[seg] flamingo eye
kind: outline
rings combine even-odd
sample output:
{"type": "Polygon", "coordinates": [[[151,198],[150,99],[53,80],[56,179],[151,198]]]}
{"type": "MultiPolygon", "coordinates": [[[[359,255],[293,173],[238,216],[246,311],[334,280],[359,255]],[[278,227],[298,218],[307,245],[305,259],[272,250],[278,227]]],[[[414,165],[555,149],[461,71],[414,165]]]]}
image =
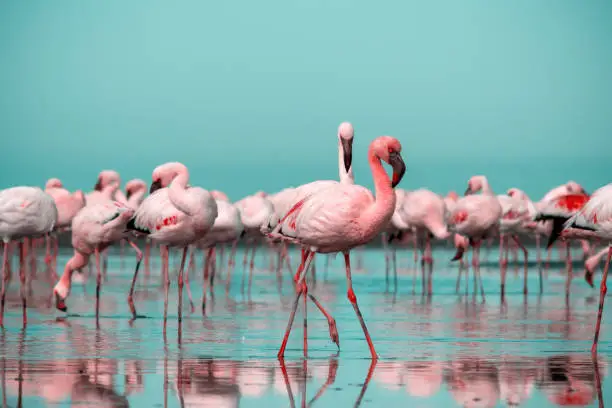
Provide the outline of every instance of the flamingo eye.
{"type": "Polygon", "coordinates": [[[388,147],[388,153],[394,153],[395,150],[391,147],[388,147]]]}

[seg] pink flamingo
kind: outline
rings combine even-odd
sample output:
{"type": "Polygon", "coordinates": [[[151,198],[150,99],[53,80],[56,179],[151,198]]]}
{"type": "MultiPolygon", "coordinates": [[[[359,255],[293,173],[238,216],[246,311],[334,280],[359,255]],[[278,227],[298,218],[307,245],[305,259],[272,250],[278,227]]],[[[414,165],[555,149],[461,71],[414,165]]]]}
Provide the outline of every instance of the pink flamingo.
{"type": "Polygon", "coordinates": [[[19,241],[20,253],[20,272],[21,294],[23,313],[23,326],[27,324],[26,274],[24,261],[27,257],[29,239],[44,236],[52,231],[57,221],[58,212],[52,197],[37,187],[21,186],[0,190],[0,237],[3,242],[2,286],[0,296],[0,327],[3,327],[3,321],[6,290],[10,280],[10,267],[9,244],[14,241],[19,241]]]}
{"type": "MultiPolygon", "coordinates": [[[[402,144],[396,139],[389,136],[382,136],[377,138],[369,145],[368,158],[374,180],[376,196],[362,186],[338,183],[332,188],[321,190],[298,201],[289,211],[270,235],[301,245],[305,252],[298,272],[298,290],[278,357],[283,358],[300,296],[308,294],[304,278],[315,253],[328,253],[343,252],[345,261],[348,290],[347,296],[355,311],[364,333],[373,359],[378,359],[374,346],[358,306],[352,283],[349,251],[353,248],[366,244],[379,234],[388,224],[393,214],[396,203],[396,196],[393,189],[401,180],[405,171],[405,165],[400,154],[402,144]],[[382,159],[393,167],[393,180],[390,179],[382,165],[382,159]]],[[[307,355],[307,336],[304,332],[304,354],[307,355]]]]}
{"type": "MultiPolygon", "coordinates": [[[[459,199],[450,213],[449,225],[455,232],[468,237],[473,250],[472,263],[475,270],[475,274],[480,278],[479,268],[480,264],[479,259],[479,251],[482,240],[490,236],[493,236],[497,231],[502,213],[502,209],[485,176],[480,175],[470,178],[465,196],[459,199]],[[472,195],[481,191],[482,195],[472,195]]],[[[481,282],[480,285],[481,293],[484,299],[484,289],[481,282]]]]}
{"type": "MultiPolygon", "coordinates": [[[[126,225],[133,215],[135,210],[119,202],[109,200],[105,202],[101,200],[87,205],[74,217],[72,224],[72,245],[74,249],[74,254],[66,264],[63,274],[53,290],[56,301],[56,308],[63,312],[67,311],[66,300],[70,293],[73,272],[82,268],[87,264],[91,255],[95,254],[97,276],[96,283],[96,321],[98,321],[99,315],[101,280],[101,269],[100,262],[101,252],[114,243],[126,237],[126,225]]],[[[142,253],[133,242],[128,241],[137,253],[137,262],[131,289],[128,298],[128,303],[135,318],[136,314],[132,299],[134,284],[142,257],[142,253]]],[[[118,189],[118,184],[114,183],[111,185],[118,189]]]]}
{"type": "MultiPolygon", "coordinates": [[[[270,200],[260,194],[257,194],[246,197],[233,204],[239,212],[240,221],[244,229],[244,238],[246,242],[245,253],[245,265],[249,250],[249,245],[252,245],[249,269],[249,288],[251,283],[254,266],[255,254],[257,245],[263,237],[261,231],[261,227],[266,224],[274,212],[274,207],[270,200]]],[[[280,270],[281,264],[283,258],[283,251],[278,251],[279,255],[277,269],[277,274],[280,270]]],[[[235,257],[235,245],[232,250],[231,258],[235,257]]],[[[229,289],[230,280],[228,275],[227,285],[226,289],[229,289]]]]}
{"type": "MultiPolygon", "coordinates": [[[[456,254],[451,261],[459,260],[461,268],[465,266],[464,264],[463,255],[469,246],[469,240],[465,237],[461,235],[456,233],[452,233],[453,239],[453,244],[456,250],[456,254]]],[[[446,218],[448,218],[448,214],[452,213],[457,201],[460,199],[458,195],[455,191],[451,191],[443,198],[446,210],[446,218]]],[[[460,275],[462,270],[460,268],[460,275]]],[[[459,277],[458,281],[459,283],[460,277],[459,277]]]]}
{"type": "Polygon", "coordinates": [[[125,187],[126,191],[126,202],[127,206],[136,210],[144,200],[147,190],[147,184],[143,180],[139,179],[133,179],[128,182],[125,187]]]}
{"type": "MultiPolygon", "coordinates": [[[[113,170],[104,170],[99,173],[97,181],[94,187],[94,190],[86,195],[86,200],[87,204],[92,204],[99,201],[107,201],[108,199],[106,194],[101,194],[104,188],[112,184],[121,185],[121,180],[119,174],[113,170]]],[[[113,191],[111,199],[126,204],[127,200],[124,194],[118,189],[113,191]]]]}
{"type": "MultiPolygon", "coordinates": [[[[204,270],[202,306],[202,313],[205,314],[207,290],[207,284],[209,280],[209,271],[212,266],[214,271],[216,260],[215,246],[227,244],[232,244],[232,252],[230,255],[230,261],[235,254],[237,242],[243,234],[244,228],[240,218],[240,214],[237,208],[221,196],[220,199],[216,199],[217,210],[218,214],[212,227],[204,237],[195,243],[199,249],[207,250],[206,260],[204,262],[204,270]]],[[[229,293],[229,288],[231,281],[231,266],[228,266],[228,273],[226,287],[226,293],[229,293]]],[[[212,293],[213,288],[211,283],[210,289],[212,293]]]]}
{"type": "Polygon", "coordinates": [[[431,247],[431,236],[441,240],[447,239],[450,235],[445,222],[445,213],[446,211],[444,199],[438,195],[428,190],[420,189],[419,190],[409,191],[405,194],[399,213],[405,223],[409,225],[414,229],[418,239],[426,241],[422,249],[422,262],[428,264],[432,264],[433,262],[431,247]]]}
{"type": "Polygon", "coordinates": [[[608,184],[595,191],[588,201],[567,221],[564,227],[563,235],[567,237],[576,236],[584,238],[598,238],[608,242],[608,255],[602,278],[600,285],[600,296],[598,313],[594,339],[591,351],[596,354],[603,310],[607,287],[606,283],[612,255],[612,184],[608,184]]]}
{"type": "Polygon", "coordinates": [[[152,241],[164,246],[163,257],[164,264],[163,268],[165,287],[164,318],[164,334],[166,330],[169,285],[168,260],[168,247],[176,247],[183,248],[182,257],[179,272],[178,287],[179,293],[178,316],[179,324],[182,320],[182,292],[184,284],[183,278],[185,262],[188,246],[204,238],[213,225],[217,215],[217,205],[211,194],[202,188],[189,186],[189,173],[186,166],[177,162],[169,162],[155,168],[152,174],[151,194],[141,203],[134,216],[127,225],[128,229],[147,235],[152,241]]]}
{"type": "MultiPolygon", "coordinates": [[[[564,229],[564,224],[572,217],[580,211],[590,198],[582,193],[564,195],[550,201],[540,206],[539,214],[536,217],[536,221],[552,221],[552,227],[547,246],[547,250],[551,247],[564,229]]],[[[573,274],[572,267],[571,254],[569,250],[569,243],[567,243],[567,269],[566,292],[566,296],[569,296],[573,274]]],[[[563,238],[570,239],[580,239],[580,235],[576,236],[567,233],[563,238]]]]}
{"type": "MultiPolygon", "coordinates": [[[[557,200],[563,196],[575,194],[578,195],[588,195],[582,186],[574,181],[568,181],[568,182],[552,189],[544,195],[544,196],[539,202],[534,203],[537,210],[540,211],[544,210],[552,201],[557,200]]],[[[552,232],[553,222],[549,220],[550,221],[541,221],[536,223],[536,245],[539,241],[539,236],[541,235],[550,236],[552,232]]],[[[571,256],[567,256],[570,252],[570,247],[563,242],[561,242],[561,246],[566,248],[566,261],[568,268],[571,268],[571,256]]],[[[581,243],[584,257],[586,258],[589,251],[588,242],[584,240],[581,243]]],[[[548,245],[547,256],[547,268],[550,262],[552,248],[548,245]]],[[[562,222],[558,222],[557,228],[561,228],[562,222]]]]}
{"type": "MultiPolygon", "coordinates": [[[[73,194],[64,188],[60,180],[56,178],[52,178],[47,181],[45,188],[46,193],[53,197],[58,213],[58,217],[55,229],[58,233],[70,228],[72,220],[76,215],[85,205],[85,197],[82,191],[77,189],[73,194]]],[[[58,249],[58,238],[50,235],[47,239],[47,247],[45,261],[48,265],[53,264],[53,273],[55,273],[55,267],[57,259],[58,249]],[[53,254],[51,254],[50,245],[53,244],[53,254]]]]}
{"type": "MultiPolygon", "coordinates": [[[[126,192],[125,199],[125,205],[135,210],[137,209],[144,199],[147,191],[147,185],[142,179],[133,179],[126,183],[125,188],[126,192]]],[[[149,268],[150,248],[149,242],[147,241],[145,249],[145,273],[148,273],[149,268]]],[[[125,240],[120,240],[120,249],[121,269],[123,269],[124,252],[125,240]]]]}

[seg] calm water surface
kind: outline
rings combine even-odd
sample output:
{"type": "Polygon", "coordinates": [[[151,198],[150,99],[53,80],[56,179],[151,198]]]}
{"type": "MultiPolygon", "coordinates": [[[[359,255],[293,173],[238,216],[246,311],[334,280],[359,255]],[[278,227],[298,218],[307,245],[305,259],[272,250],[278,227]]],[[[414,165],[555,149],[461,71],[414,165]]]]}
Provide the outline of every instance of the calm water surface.
{"type": "MultiPolygon", "coordinates": [[[[564,295],[565,269],[558,262],[544,273],[544,291],[540,295],[538,266],[529,266],[529,295],[522,294],[522,271],[509,265],[506,301],[500,301],[499,267],[492,263],[481,269],[486,299],[472,295],[472,278],[466,293],[463,281],[456,293],[457,266],[448,264],[452,253],[441,248],[435,252],[432,297],[422,295],[421,267],[415,269],[410,253],[400,253],[398,286],[386,282],[383,251],[365,250],[363,268],[358,269],[357,255],[353,255],[355,293],[381,359],[372,365],[362,332],[348,299],[342,258],[335,258],[324,281],[325,257],[318,258],[316,283],[309,286],[335,317],[340,335],[340,351],[329,341],[327,322],[315,308],[309,305],[309,359],[302,359],[302,313],[299,308],[284,364],[276,359],[293,296],[286,272],[282,294],[278,294],[276,273],[270,272],[264,255],[257,258],[251,296],[243,291],[242,255],[239,251],[229,297],[224,290],[225,271],[217,274],[214,301],[209,298],[206,318],[201,315],[201,259],[190,279],[195,308],[191,312],[185,292],[182,332],[178,336],[176,279],[173,273],[166,340],[162,331],[163,293],[156,250],[149,273],[142,271],[134,301],[141,318],[131,322],[126,298],[135,259],[128,251],[123,262],[115,251],[109,256],[108,271],[102,290],[101,317],[97,328],[94,309],[95,277],[74,284],[66,315],[53,309],[49,275],[41,261],[29,290],[28,327],[22,330],[19,285],[15,272],[9,289],[5,331],[0,331],[0,362],[2,407],[86,406],[137,407],[294,407],[410,406],[415,407],[600,406],[599,393],[603,402],[612,401],[612,384],[607,363],[612,352],[612,317],[608,312],[602,327],[599,359],[594,362],[589,353],[599,294],[583,281],[578,263],[570,300],[564,295]]],[[[58,261],[61,270],[70,254],[65,251],[58,261]]]]}

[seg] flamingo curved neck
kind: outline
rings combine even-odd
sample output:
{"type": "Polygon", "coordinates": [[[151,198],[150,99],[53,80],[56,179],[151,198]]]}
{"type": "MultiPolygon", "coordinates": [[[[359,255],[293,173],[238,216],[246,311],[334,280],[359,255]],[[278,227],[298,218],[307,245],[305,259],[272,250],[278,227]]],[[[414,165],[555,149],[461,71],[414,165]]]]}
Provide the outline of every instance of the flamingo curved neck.
{"type": "Polygon", "coordinates": [[[339,177],[341,184],[355,184],[352,163],[347,173],[345,166],[344,161],[344,150],[342,144],[340,140],[338,140],[338,155],[339,177]]]}
{"type": "Polygon", "coordinates": [[[168,196],[173,205],[178,209],[188,215],[192,215],[197,211],[190,199],[189,194],[186,190],[189,180],[189,172],[185,169],[180,169],[176,177],[173,179],[168,187],[168,196]]]}
{"type": "Polygon", "coordinates": [[[492,195],[494,195],[494,193],[489,184],[487,179],[483,179],[482,182],[482,188],[481,190],[483,194],[492,195]]]}
{"type": "Polygon", "coordinates": [[[360,224],[365,235],[371,239],[389,223],[395,209],[396,203],[396,195],[391,185],[391,181],[384,168],[379,157],[370,148],[368,159],[373,177],[375,188],[375,200],[361,215],[357,221],[360,224]]]}

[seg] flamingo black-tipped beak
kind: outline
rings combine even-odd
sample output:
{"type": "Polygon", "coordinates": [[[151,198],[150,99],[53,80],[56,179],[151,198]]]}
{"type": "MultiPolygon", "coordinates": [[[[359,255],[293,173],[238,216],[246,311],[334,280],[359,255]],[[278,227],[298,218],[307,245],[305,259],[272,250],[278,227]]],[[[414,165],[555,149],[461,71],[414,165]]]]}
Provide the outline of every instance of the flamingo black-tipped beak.
{"type": "Polygon", "coordinates": [[[549,249],[557,240],[561,235],[564,229],[564,225],[567,220],[566,218],[558,217],[557,218],[553,218],[553,225],[552,229],[547,245],[547,249],[549,249]]]}
{"type": "Polygon", "coordinates": [[[161,180],[156,180],[151,184],[149,192],[151,194],[158,190],[162,188],[161,180]]]}
{"type": "Polygon", "coordinates": [[[352,139],[348,139],[340,138],[343,151],[343,156],[344,166],[347,173],[350,169],[352,164],[352,139]]]}
{"type": "Polygon", "coordinates": [[[473,194],[472,193],[471,188],[469,185],[468,188],[465,190],[464,195],[465,196],[473,194]]]}
{"type": "Polygon", "coordinates": [[[406,168],[405,164],[401,156],[398,152],[393,152],[389,154],[389,163],[393,169],[392,188],[395,188],[400,182],[404,175],[406,168]]]}
{"type": "Polygon", "coordinates": [[[56,307],[59,310],[66,313],[67,309],[64,299],[59,296],[59,294],[55,293],[56,307]]]}
{"type": "Polygon", "coordinates": [[[100,177],[99,177],[94,187],[94,190],[97,191],[102,191],[102,182],[100,177]]]}

